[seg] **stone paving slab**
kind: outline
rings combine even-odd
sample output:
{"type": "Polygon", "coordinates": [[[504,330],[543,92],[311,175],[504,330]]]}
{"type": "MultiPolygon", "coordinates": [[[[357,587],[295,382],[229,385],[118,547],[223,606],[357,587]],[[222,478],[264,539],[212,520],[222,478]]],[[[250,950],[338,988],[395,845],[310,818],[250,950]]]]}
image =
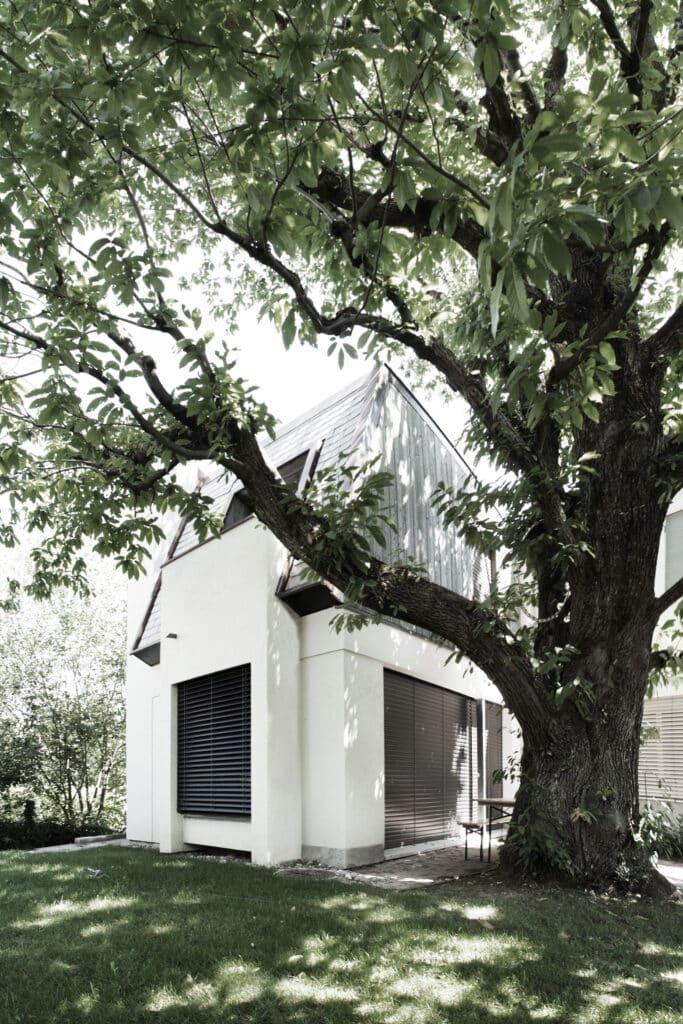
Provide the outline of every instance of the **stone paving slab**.
{"type": "Polygon", "coordinates": [[[117,838],[115,839],[100,840],[86,844],[76,842],[67,844],[56,845],[33,849],[28,851],[35,854],[56,853],[74,852],[93,849],[105,846],[124,846],[128,844],[126,839],[117,838]]]}
{"type": "Polygon", "coordinates": [[[496,869],[497,865],[496,851],[492,850],[492,862],[479,861],[478,849],[467,861],[464,856],[464,846],[450,846],[443,849],[429,851],[400,858],[395,857],[372,865],[346,869],[337,869],[306,862],[295,863],[277,869],[277,873],[289,875],[308,875],[312,877],[333,878],[343,882],[367,884],[379,888],[391,890],[404,890],[422,888],[466,877],[485,874],[496,869]]]}

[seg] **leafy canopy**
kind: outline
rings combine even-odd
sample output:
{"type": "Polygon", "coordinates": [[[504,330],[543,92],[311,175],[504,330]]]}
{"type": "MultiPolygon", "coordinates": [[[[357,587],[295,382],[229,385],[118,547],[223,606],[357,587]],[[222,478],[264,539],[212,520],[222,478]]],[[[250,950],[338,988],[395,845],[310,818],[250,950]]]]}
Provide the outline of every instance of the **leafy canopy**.
{"type": "MultiPolygon", "coordinates": [[[[79,545],[86,534],[133,574],[159,534],[158,513],[173,507],[215,529],[202,496],[179,488],[172,471],[191,459],[208,459],[242,476],[261,516],[278,488],[249,439],[273,422],[250,386],[233,374],[229,336],[241,306],[256,304],[280,328],[285,345],[326,336],[339,361],[361,352],[420,358],[470,404],[474,440],[506,472],[505,486],[439,495],[440,509],[478,547],[512,549],[536,595],[542,564],[563,573],[592,554],[588,490],[600,467],[599,428],[615,404],[626,343],[650,347],[661,419],[662,455],[652,482],[663,507],[680,484],[680,272],[675,265],[680,225],[680,16],[675,3],[542,0],[529,4],[479,0],[302,3],[147,0],[84,2],[0,2],[0,220],[2,229],[0,422],[2,486],[50,536],[36,555],[38,592],[63,579],[82,579],[79,545]]],[[[291,502],[267,522],[302,556],[348,585],[325,515],[291,502]]],[[[519,584],[497,606],[503,619],[530,594],[519,584]]],[[[356,576],[376,577],[378,567],[361,557],[356,576]]]]}

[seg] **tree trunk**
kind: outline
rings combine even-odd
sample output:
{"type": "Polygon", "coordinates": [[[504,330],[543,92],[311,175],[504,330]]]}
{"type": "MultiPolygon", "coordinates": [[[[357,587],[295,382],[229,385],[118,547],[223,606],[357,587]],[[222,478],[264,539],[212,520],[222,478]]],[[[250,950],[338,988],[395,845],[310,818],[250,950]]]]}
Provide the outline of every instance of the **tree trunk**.
{"type": "Polygon", "coordinates": [[[525,738],[520,785],[512,821],[501,858],[504,865],[528,874],[569,879],[582,884],[614,885],[624,890],[667,895],[674,889],[652,866],[648,852],[637,837],[639,824],[638,767],[643,698],[646,684],[649,643],[636,643],[635,636],[631,645],[624,642],[621,652],[603,659],[607,678],[598,679],[594,667],[590,687],[605,697],[595,700],[589,691],[581,692],[581,683],[552,718],[548,742],[542,745],[525,738]],[[633,646],[640,648],[640,659],[633,646]]]}

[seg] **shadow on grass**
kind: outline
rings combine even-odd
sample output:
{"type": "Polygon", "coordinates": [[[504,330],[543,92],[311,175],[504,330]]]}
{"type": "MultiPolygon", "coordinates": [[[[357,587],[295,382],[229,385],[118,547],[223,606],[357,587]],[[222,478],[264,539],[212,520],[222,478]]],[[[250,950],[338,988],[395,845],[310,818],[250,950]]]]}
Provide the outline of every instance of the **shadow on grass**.
{"type": "Polygon", "coordinates": [[[608,901],[580,893],[513,890],[491,885],[444,886],[427,891],[389,894],[322,881],[283,877],[244,865],[161,857],[146,851],[103,849],[75,855],[6,854],[0,857],[0,1022],[91,1022],[102,1024],[137,1021],[308,1024],[485,1022],[583,1021],[679,1024],[682,1003],[681,907],[642,901],[608,901]]]}

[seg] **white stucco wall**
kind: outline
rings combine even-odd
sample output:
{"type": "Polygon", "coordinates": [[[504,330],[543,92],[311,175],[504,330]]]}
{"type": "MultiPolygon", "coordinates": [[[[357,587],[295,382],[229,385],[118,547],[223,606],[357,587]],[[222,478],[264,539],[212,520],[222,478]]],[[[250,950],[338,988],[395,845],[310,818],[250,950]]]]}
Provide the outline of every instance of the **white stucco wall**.
{"type": "Polygon", "coordinates": [[[150,667],[134,658],[129,658],[127,678],[126,705],[127,799],[127,834],[130,839],[141,842],[159,842],[159,816],[155,804],[155,794],[161,771],[159,739],[160,717],[160,674],[158,668],[150,667]]]}
{"type": "Polygon", "coordinates": [[[270,863],[299,857],[301,848],[301,805],[299,716],[298,619],[273,596],[286,555],[274,537],[250,519],[222,536],[164,566],[161,596],[161,664],[150,668],[131,657],[129,671],[128,835],[131,839],[159,841],[162,851],[180,850],[188,843],[251,851],[254,861],[270,863]],[[247,663],[251,665],[252,733],[252,819],[182,815],[176,811],[176,765],[177,697],[176,684],[202,675],[247,663]],[[153,741],[151,726],[153,707],[155,712],[153,741]]]}
{"type": "MultiPolygon", "coordinates": [[[[159,842],[162,852],[198,845],[249,851],[255,863],[271,864],[307,856],[341,865],[365,863],[384,855],[384,669],[389,668],[479,700],[500,700],[497,692],[482,673],[465,662],[446,661],[446,652],[429,640],[392,626],[372,625],[351,634],[330,629],[330,610],[299,619],[274,593],[287,556],[279,542],[252,519],[164,566],[161,594],[161,664],[151,668],[131,657],[129,669],[129,765],[128,834],[131,839],[159,842]],[[247,663],[251,665],[252,729],[251,752],[252,808],[251,819],[180,814],[176,810],[177,683],[247,663]]],[[[513,742],[504,738],[504,759],[513,742]]]]}
{"type": "MultiPolygon", "coordinates": [[[[385,823],[384,808],[384,673],[385,667],[479,700],[501,701],[498,692],[480,671],[465,661],[446,663],[447,652],[428,639],[388,625],[370,625],[358,632],[337,634],[329,625],[332,612],[324,611],[301,619],[303,786],[303,856],[343,866],[365,863],[383,856],[385,823]]],[[[516,730],[508,717],[504,727],[503,761],[517,746],[516,730]]],[[[506,797],[514,791],[514,783],[506,784],[506,797]]]]}

